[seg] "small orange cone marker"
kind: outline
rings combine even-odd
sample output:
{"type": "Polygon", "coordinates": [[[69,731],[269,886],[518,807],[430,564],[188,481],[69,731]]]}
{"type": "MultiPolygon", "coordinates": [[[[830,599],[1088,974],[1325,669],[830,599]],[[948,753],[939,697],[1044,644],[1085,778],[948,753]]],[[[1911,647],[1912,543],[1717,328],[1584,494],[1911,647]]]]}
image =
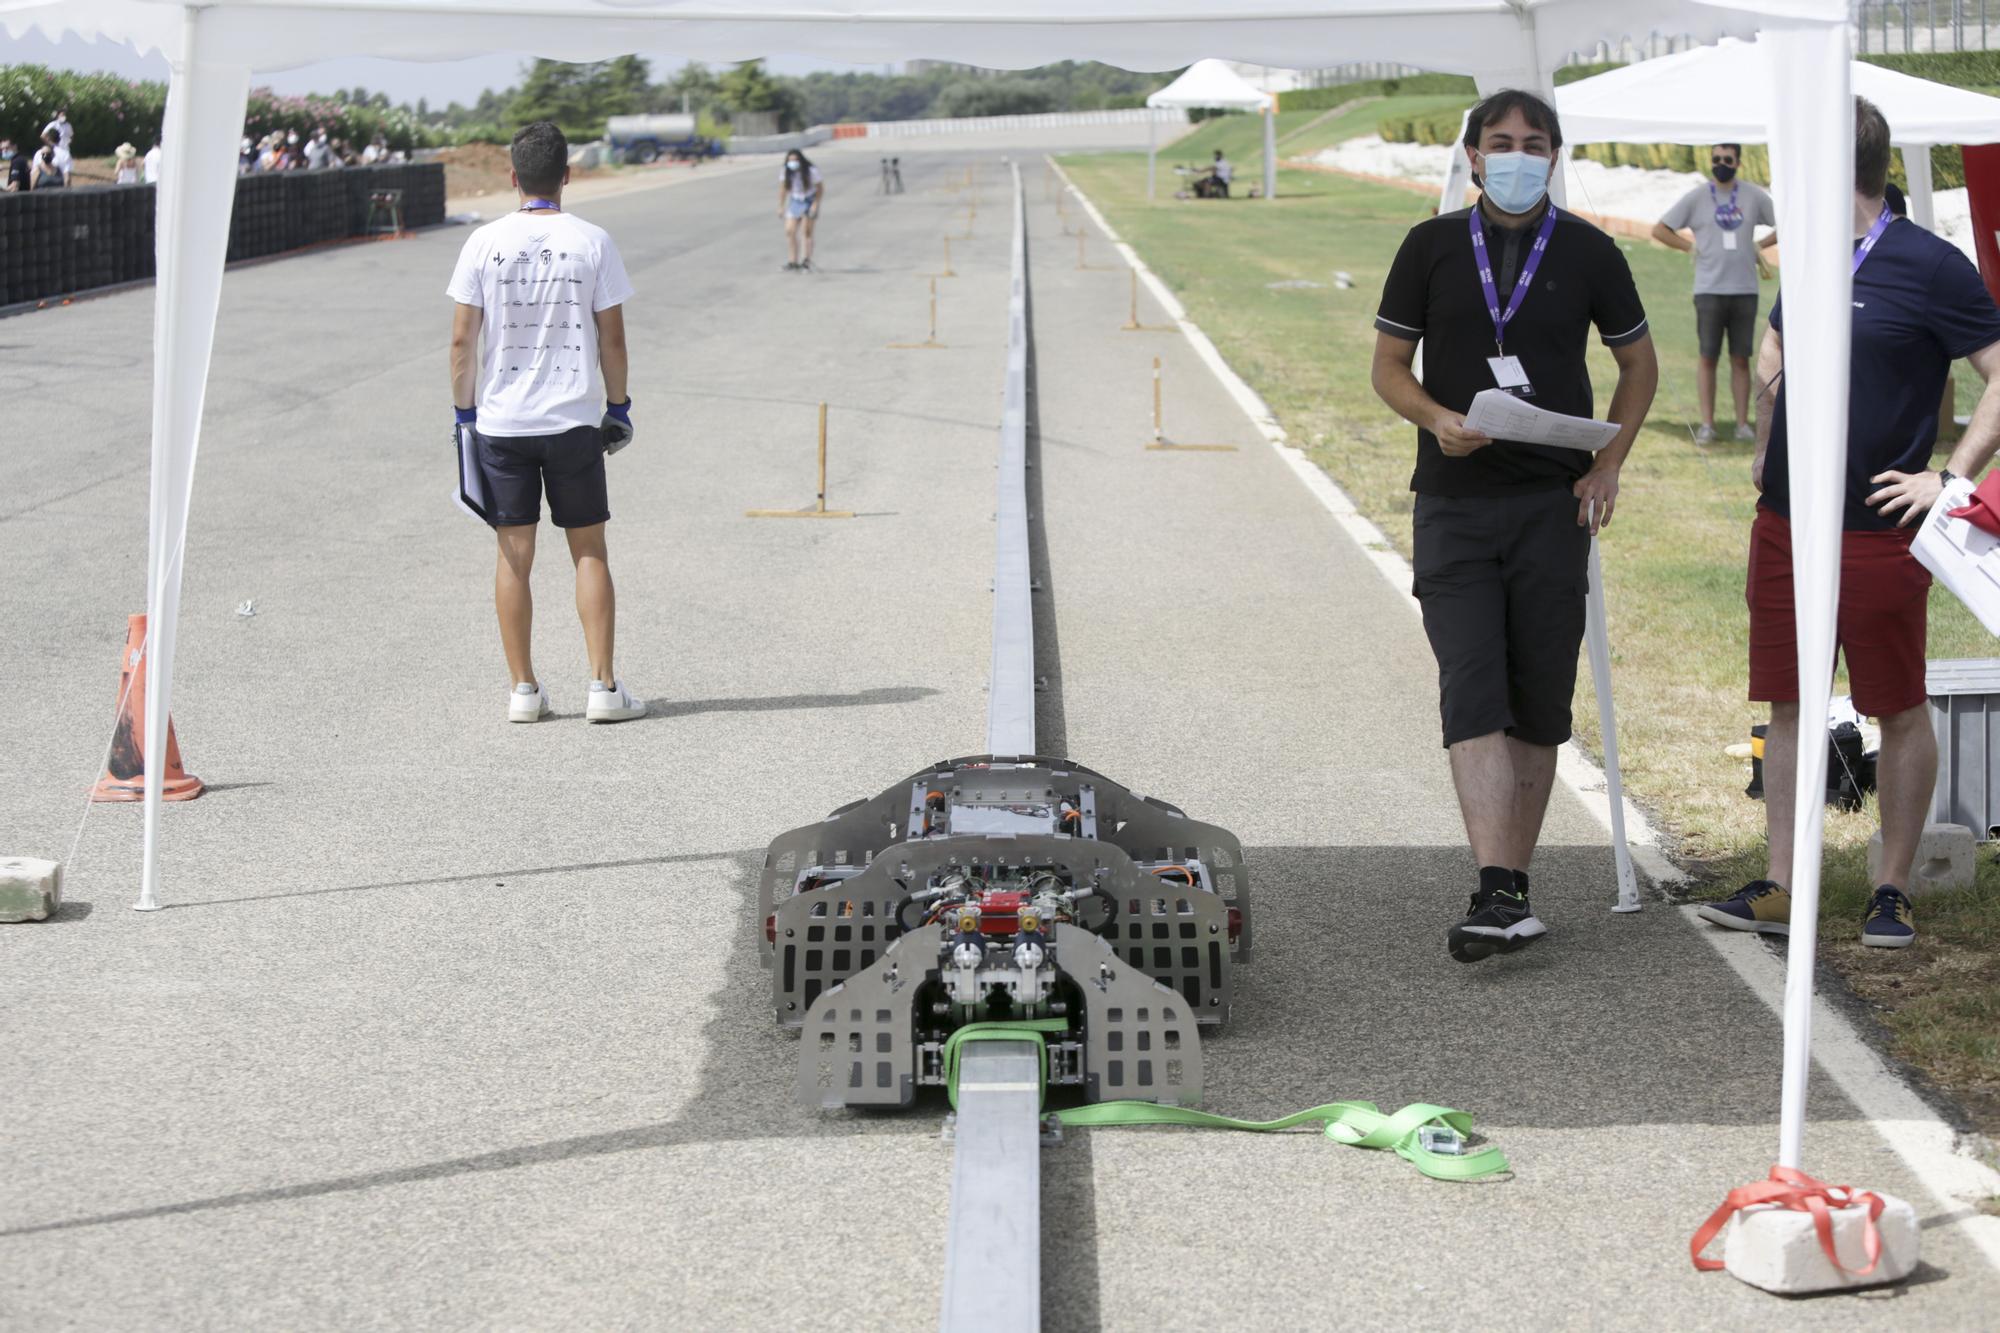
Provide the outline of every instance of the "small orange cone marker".
{"type": "MultiPolygon", "coordinates": [[[[144,798],[146,665],[143,654],[147,630],[147,616],[130,615],[119,692],[123,705],[117,718],[107,769],[94,788],[91,799],[96,802],[138,802],[144,798]]],[[[167,730],[166,765],[162,778],[162,800],[170,801],[191,800],[204,793],[203,782],[185,772],[170,719],[167,730]]]]}

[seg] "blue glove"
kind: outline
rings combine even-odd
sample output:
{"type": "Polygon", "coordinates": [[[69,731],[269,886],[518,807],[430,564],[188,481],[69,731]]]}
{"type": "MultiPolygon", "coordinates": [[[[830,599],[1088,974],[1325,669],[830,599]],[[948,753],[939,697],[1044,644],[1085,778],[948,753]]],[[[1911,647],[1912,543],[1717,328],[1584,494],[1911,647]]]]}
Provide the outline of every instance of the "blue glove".
{"type": "Polygon", "coordinates": [[[476,407],[467,408],[454,406],[455,418],[455,426],[460,427],[476,425],[477,411],[476,407]]]}
{"type": "Polygon", "coordinates": [[[622,403],[607,403],[607,408],[601,422],[601,427],[606,455],[615,454],[631,442],[634,432],[630,417],[631,401],[629,397],[622,403]]]}

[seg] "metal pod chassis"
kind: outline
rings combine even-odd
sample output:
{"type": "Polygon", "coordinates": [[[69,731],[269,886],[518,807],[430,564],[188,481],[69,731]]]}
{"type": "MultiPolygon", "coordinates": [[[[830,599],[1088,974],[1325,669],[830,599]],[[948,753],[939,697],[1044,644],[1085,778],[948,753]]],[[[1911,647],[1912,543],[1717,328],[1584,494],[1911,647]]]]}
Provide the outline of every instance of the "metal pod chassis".
{"type": "Polygon", "coordinates": [[[801,1031],[798,1088],[803,1102],[816,1107],[907,1106],[921,1087],[945,1084],[944,1042],[959,1025],[990,1019],[1057,1020],[1047,1036],[1047,1083],[1079,1087],[1088,1100],[1135,1099],[1193,1106],[1202,1096],[1198,1027],[1227,1021],[1238,969],[1251,957],[1252,930],[1247,869],[1237,837],[1069,761],[1039,756],[975,756],[935,763],[872,799],[855,802],[772,841],[763,860],[757,912],[776,1021],[801,1031]],[[1007,986],[980,972],[996,1008],[954,1002],[951,924],[909,920],[912,901],[938,900],[938,885],[970,883],[1014,905],[1025,895],[999,891],[1031,881],[1068,891],[1075,908],[1058,921],[1002,920],[996,940],[1033,940],[1039,964],[1024,981],[1002,960],[1007,986]]]}

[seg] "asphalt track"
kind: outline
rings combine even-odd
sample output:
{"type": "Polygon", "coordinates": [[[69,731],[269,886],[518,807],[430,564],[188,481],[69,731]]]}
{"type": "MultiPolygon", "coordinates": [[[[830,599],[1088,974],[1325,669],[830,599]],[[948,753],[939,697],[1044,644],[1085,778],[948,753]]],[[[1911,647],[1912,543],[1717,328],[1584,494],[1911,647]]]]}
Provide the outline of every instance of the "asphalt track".
{"type": "MultiPolygon", "coordinates": [[[[935,1105],[903,1115],[818,1115],[793,1104],[794,1040],[773,1030],[753,941],[754,867],[768,837],[981,743],[1008,233],[997,146],[973,140],[904,147],[905,196],[875,196],[873,151],[833,152],[819,276],[782,274],[771,183],[740,175],[591,203],[631,268],[636,445],[611,462],[621,672],[654,706],[642,722],[588,729],[565,553],[545,536],[536,655],[561,719],[509,728],[490,602],[490,537],[447,506],[443,286],[463,232],[308,255],[227,279],[188,552],[176,726],[209,796],[166,812],[161,914],[136,915],[138,810],[100,806],[87,824],[60,919],[0,931],[0,1073],[7,1129],[0,1189],[0,1324],[7,1328],[924,1328],[934,1323],[951,1161],[935,1105]],[[831,500],[852,522],[750,521],[741,511],[811,501],[814,404],[832,404],[831,500]],[[941,287],[940,350],[888,350],[924,335],[925,278],[966,223],[965,167],[977,168],[979,209],[941,287]]],[[[1075,1133],[1042,1163],[1049,1328],[1642,1327],[1990,1327],[2000,1279],[1847,1101],[1817,1087],[1808,1165],[1912,1199],[1926,1219],[1925,1266],[1901,1292],[1784,1303],[1687,1266],[1685,1239],[1729,1186],[1761,1176],[1774,1150],[1778,1026],[1714,952],[1668,910],[1614,918],[1602,833],[1558,790],[1535,886],[1552,938],[1520,958],[1464,969],[1441,946],[1471,875],[1436,738],[1433,666],[1413,618],[1176,337],[1126,333],[1124,271],[1083,271],[1028,161],[1043,669],[1042,745],[1240,833],[1252,862],[1260,947],[1229,1030],[1204,1043],[1210,1108],[1261,1117],[1344,1096],[1465,1108],[1515,1162],[1510,1182],[1456,1187],[1319,1139],[1136,1130],[1075,1133]],[[1148,454],[1151,355],[1165,358],[1169,436],[1244,445],[1241,453],[1148,454]]],[[[0,347],[75,424],[12,431],[0,504],[0,847],[66,856],[108,727],[124,615],[142,605],[151,294],[140,290],[0,324],[0,347]]]]}

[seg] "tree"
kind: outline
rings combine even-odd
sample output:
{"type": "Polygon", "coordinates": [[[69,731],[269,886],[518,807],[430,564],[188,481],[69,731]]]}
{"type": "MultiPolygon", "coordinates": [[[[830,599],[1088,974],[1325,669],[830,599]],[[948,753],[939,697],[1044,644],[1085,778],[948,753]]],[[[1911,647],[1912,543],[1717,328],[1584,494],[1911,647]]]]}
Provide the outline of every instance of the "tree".
{"type": "Polygon", "coordinates": [[[1053,110],[1058,103],[1054,92],[1023,79],[976,79],[956,83],[944,90],[936,102],[935,113],[945,118],[1032,114],[1053,110]]]}
{"type": "Polygon", "coordinates": [[[794,87],[769,75],[760,59],[739,63],[721,78],[719,92],[723,105],[735,112],[766,112],[775,113],[780,131],[800,128],[803,124],[804,99],[794,87]]]}

